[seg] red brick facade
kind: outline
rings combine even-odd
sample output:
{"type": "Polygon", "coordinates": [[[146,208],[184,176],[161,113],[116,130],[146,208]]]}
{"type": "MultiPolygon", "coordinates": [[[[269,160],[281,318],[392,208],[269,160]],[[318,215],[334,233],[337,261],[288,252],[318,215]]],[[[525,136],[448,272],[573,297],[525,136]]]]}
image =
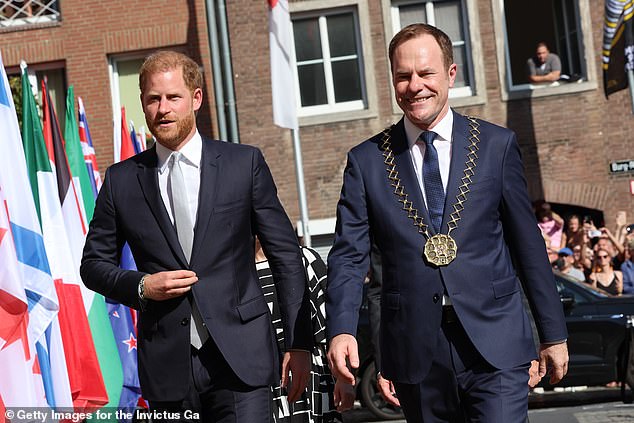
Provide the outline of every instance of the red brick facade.
{"type": "MultiPolygon", "coordinates": [[[[608,101],[603,94],[601,58],[603,7],[592,7],[590,16],[594,49],[586,52],[589,66],[595,67],[595,89],[565,94],[512,100],[505,100],[499,73],[493,8],[497,1],[477,0],[480,40],[486,65],[484,79],[485,103],[456,109],[460,112],[481,117],[516,131],[522,147],[531,195],[536,199],[544,197],[547,201],[603,210],[607,226],[613,228],[617,210],[627,210],[629,223],[634,221],[633,195],[629,192],[629,183],[634,177],[632,172],[615,175],[609,174],[609,162],[634,158],[633,137],[634,121],[628,90],[613,94],[608,101]]],[[[6,66],[15,66],[23,59],[30,63],[65,61],[68,83],[75,85],[75,94],[83,97],[88,108],[92,134],[103,171],[112,160],[112,115],[107,63],[108,55],[164,47],[181,48],[204,66],[207,88],[205,106],[198,117],[201,132],[217,136],[213,99],[211,69],[204,0],[139,2],[117,0],[108,2],[68,0],[61,3],[62,20],[59,25],[45,28],[0,33],[0,46],[6,66]]],[[[294,220],[299,218],[291,133],[273,126],[269,66],[267,1],[262,0],[226,0],[240,137],[242,143],[257,145],[263,150],[275,177],[283,204],[294,220]]],[[[366,118],[325,124],[303,125],[300,130],[306,186],[311,220],[334,217],[347,150],[401,117],[392,108],[389,71],[382,1],[367,0],[369,37],[362,40],[373,53],[374,80],[365,80],[376,92],[377,102],[374,115],[366,118]]]]}

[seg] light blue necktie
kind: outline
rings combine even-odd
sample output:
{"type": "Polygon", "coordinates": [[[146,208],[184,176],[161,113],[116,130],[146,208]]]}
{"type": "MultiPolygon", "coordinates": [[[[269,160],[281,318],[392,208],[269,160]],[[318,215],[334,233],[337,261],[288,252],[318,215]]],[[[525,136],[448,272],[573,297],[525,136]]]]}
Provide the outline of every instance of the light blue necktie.
{"type": "MultiPolygon", "coordinates": [[[[180,166],[182,154],[179,152],[173,152],[170,158],[169,168],[170,172],[170,181],[174,222],[180,244],[188,262],[190,261],[193,244],[194,231],[188,201],[187,190],[182,171],[180,166]]],[[[191,345],[198,349],[208,340],[209,334],[204,324],[192,292],[191,296],[192,314],[190,330],[191,345]]]]}

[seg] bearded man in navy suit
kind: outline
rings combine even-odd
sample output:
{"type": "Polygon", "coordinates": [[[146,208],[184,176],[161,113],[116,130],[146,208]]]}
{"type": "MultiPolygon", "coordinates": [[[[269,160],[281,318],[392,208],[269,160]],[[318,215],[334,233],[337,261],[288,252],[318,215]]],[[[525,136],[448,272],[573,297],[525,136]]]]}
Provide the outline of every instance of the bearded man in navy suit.
{"type": "Polygon", "coordinates": [[[400,31],[390,42],[389,55],[397,103],[405,114],[402,120],[349,151],[337,213],[336,238],[328,259],[327,328],[330,341],[329,360],[336,377],[355,382],[346,362],[357,368],[359,361],[355,337],[364,278],[367,272],[372,239],[380,253],[383,269],[380,340],[382,375],[392,382],[408,422],[475,422],[498,423],[525,422],[528,413],[529,365],[538,357],[540,378],[550,371],[552,384],[558,382],[568,370],[567,335],[563,312],[543,242],[531,209],[516,136],[512,131],[478,119],[462,116],[448,107],[448,93],[457,75],[450,38],[440,30],[427,24],[413,24],[400,31]],[[539,353],[535,351],[530,322],[522,304],[521,284],[527,296],[540,338],[539,353]]]}
{"type": "Polygon", "coordinates": [[[295,233],[278,199],[273,179],[260,151],[253,147],[206,139],[196,129],[195,116],[202,103],[203,78],[198,65],[189,57],[173,51],[161,51],[148,56],[140,71],[141,101],[148,126],[157,142],[153,148],[108,168],[87,238],[80,272],[87,287],[139,311],[138,326],[139,377],[143,394],[153,410],[170,412],[171,420],[235,423],[268,422],[271,417],[269,385],[280,382],[278,354],[268,306],[259,284],[254,263],[255,239],[257,235],[270,262],[283,319],[286,349],[282,363],[282,385],[288,385],[292,373],[292,383],[289,387],[289,401],[296,401],[309,380],[312,335],[306,278],[295,233]],[[121,249],[128,242],[139,271],[125,270],[118,267],[121,249]]]}

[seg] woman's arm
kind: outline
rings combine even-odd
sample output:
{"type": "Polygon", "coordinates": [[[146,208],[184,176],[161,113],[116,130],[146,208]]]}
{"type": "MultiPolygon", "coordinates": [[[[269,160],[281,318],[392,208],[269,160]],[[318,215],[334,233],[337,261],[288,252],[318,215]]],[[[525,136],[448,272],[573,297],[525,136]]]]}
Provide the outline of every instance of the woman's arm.
{"type": "Polygon", "coordinates": [[[615,273],[617,284],[617,291],[618,295],[622,295],[623,291],[623,275],[621,271],[614,271],[615,273]]]}

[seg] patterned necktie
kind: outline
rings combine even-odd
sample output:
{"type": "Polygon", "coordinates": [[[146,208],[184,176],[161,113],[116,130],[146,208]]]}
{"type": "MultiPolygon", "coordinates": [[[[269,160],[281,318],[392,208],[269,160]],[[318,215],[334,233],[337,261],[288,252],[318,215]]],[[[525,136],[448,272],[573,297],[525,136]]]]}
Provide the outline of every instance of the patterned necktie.
{"type": "MultiPolygon", "coordinates": [[[[182,155],[179,151],[171,154],[169,166],[173,218],[179,241],[188,263],[190,261],[193,244],[194,231],[189,206],[187,194],[187,190],[180,164],[182,155]]],[[[204,324],[199,310],[192,294],[191,296],[192,312],[192,324],[190,324],[190,333],[191,345],[198,349],[202,346],[209,337],[209,334],[204,324]]]]}
{"type": "Polygon", "coordinates": [[[423,177],[427,206],[431,221],[436,233],[440,233],[440,229],[444,210],[445,197],[439,167],[437,150],[432,143],[437,135],[434,131],[423,131],[419,137],[419,139],[425,142],[426,146],[423,162],[423,177]]]}

